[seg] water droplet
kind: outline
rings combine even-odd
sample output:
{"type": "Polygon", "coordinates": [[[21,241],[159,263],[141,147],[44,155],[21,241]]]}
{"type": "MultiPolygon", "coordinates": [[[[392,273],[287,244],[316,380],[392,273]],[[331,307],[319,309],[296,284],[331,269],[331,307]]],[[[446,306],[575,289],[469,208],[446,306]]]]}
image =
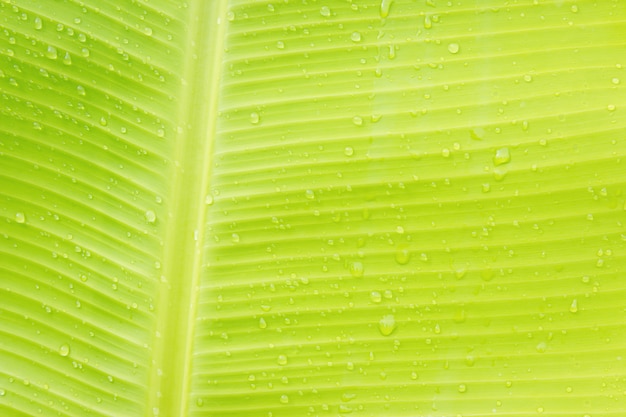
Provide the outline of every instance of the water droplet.
{"type": "Polygon", "coordinates": [[[81,51],[81,55],[84,57],[89,57],[90,55],[90,50],[87,48],[82,48],[81,51]]]}
{"type": "Polygon", "coordinates": [[[610,104],[607,106],[607,110],[611,112],[615,111],[616,110],[616,106],[614,104],[610,104]]]}
{"type": "Polygon", "coordinates": [[[288,404],[289,402],[289,397],[287,395],[283,394],[280,398],[280,402],[283,404],[288,404]]]}
{"type": "Polygon", "coordinates": [[[396,251],[395,258],[396,262],[401,265],[403,265],[407,264],[410,260],[411,253],[410,253],[409,249],[405,248],[404,249],[400,249],[396,251]]]}
{"type": "Polygon", "coordinates": [[[545,342],[541,342],[536,345],[536,351],[540,353],[544,353],[545,352],[547,348],[547,344],[545,342]]]}
{"type": "Polygon", "coordinates": [[[196,403],[197,406],[199,407],[203,407],[204,403],[204,400],[201,398],[197,398],[196,403]]]}
{"type": "Polygon", "coordinates": [[[231,241],[234,243],[239,243],[240,241],[240,237],[237,233],[233,233],[231,236],[231,241]]]}
{"type": "Polygon", "coordinates": [[[620,79],[616,77],[615,78],[611,78],[613,79],[611,80],[614,85],[616,85],[620,84],[620,79]]]}
{"type": "Polygon", "coordinates": [[[509,163],[511,158],[510,157],[510,153],[509,149],[505,147],[506,148],[503,148],[497,149],[495,155],[493,159],[495,165],[497,166],[509,163]]]}
{"type": "Polygon", "coordinates": [[[58,55],[57,49],[53,46],[49,45],[45,53],[45,56],[50,59],[57,59],[58,55]]]}
{"type": "Polygon", "coordinates": [[[58,351],[59,355],[63,357],[67,357],[69,355],[70,351],[70,346],[67,344],[63,344],[59,347],[58,351]]]}
{"type": "Polygon", "coordinates": [[[394,332],[396,328],[396,324],[395,319],[393,315],[389,314],[382,317],[379,322],[379,329],[380,333],[384,336],[388,336],[392,334],[394,332]]]}
{"type": "Polygon", "coordinates": [[[261,317],[259,320],[259,328],[263,329],[267,328],[267,324],[264,318],[261,317]]]}
{"type": "Polygon", "coordinates": [[[382,296],[380,292],[376,291],[372,291],[370,294],[370,300],[374,303],[380,303],[382,300],[382,296]]]}
{"type": "Polygon", "coordinates": [[[249,120],[251,124],[258,124],[260,120],[260,117],[258,113],[256,112],[252,112],[251,114],[250,112],[249,120]]]}
{"type": "Polygon", "coordinates": [[[313,190],[307,189],[305,192],[305,197],[309,200],[314,200],[315,198],[315,192],[313,190]]]}
{"type": "Polygon", "coordinates": [[[382,0],[380,6],[380,15],[383,19],[388,17],[393,0],[382,0]]]}
{"type": "Polygon", "coordinates": [[[99,123],[102,126],[106,126],[108,125],[108,121],[107,120],[104,116],[100,118],[99,123]]]}
{"type": "Polygon", "coordinates": [[[460,48],[459,44],[457,43],[450,43],[448,46],[448,51],[452,54],[456,54],[459,52],[460,48]]]}
{"type": "Polygon", "coordinates": [[[26,217],[24,213],[22,212],[17,212],[15,215],[15,221],[20,224],[24,224],[26,220],[26,217]]]}
{"type": "Polygon", "coordinates": [[[279,49],[284,49],[285,47],[285,43],[282,41],[277,41],[276,43],[276,47],[279,49]]]}
{"type": "Polygon", "coordinates": [[[64,55],[63,60],[63,64],[66,65],[71,65],[72,63],[71,54],[70,56],[69,52],[66,52],[64,55]]]}
{"type": "Polygon", "coordinates": [[[210,194],[208,194],[205,198],[205,204],[208,205],[212,205],[214,203],[214,199],[212,195],[210,194]]]}
{"type": "Polygon", "coordinates": [[[523,76],[523,80],[528,83],[532,82],[533,80],[533,79],[532,75],[528,74],[526,74],[523,76]]]}
{"type": "Polygon", "coordinates": [[[86,94],[85,88],[83,86],[79,85],[76,88],[78,95],[83,96],[87,95],[86,94]]]}
{"type": "Polygon", "coordinates": [[[352,33],[350,37],[353,42],[360,42],[362,38],[361,37],[361,33],[356,31],[352,33]]]}
{"type": "Polygon", "coordinates": [[[362,277],[364,273],[364,266],[363,266],[362,262],[357,261],[355,262],[350,263],[349,268],[350,274],[354,277],[362,277]]]}
{"type": "Polygon", "coordinates": [[[458,392],[461,393],[465,393],[467,390],[467,388],[465,384],[460,384],[458,387],[458,392]]]}
{"type": "Polygon", "coordinates": [[[36,30],[41,30],[43,26],[43,25],[42,21],[40,17],[35,17],[34,22],[34,26],[36,30]]]}
{"type": "Polygon", "coordinates": [[[427,29],[431,29],[432,27],[432,20],[430,16],[428,15],[426,15],[424,19],[424,28],[427,29]]]}
{"type": "Polygon", "coordinates": [[[363,121],[362,117],[358,116],[354,116],[352,120],[352,121],[355,126],[361,126],[363,125],[363,121]]]}
{"type": "Polygon", "coordinates": [[[326,17],[330,17],[331,15],[331,11],[329,7],[327,6],[322,6],[320,10],[320,12],[321,16],[326,17]]]}
{"type": "Polygon", "coordinates": [[[470,135],[471,139],[477,140],[481,140],[484,139],[485,133],[485,129],[481,127],[477,127],[470,130],[470,135]]]}
{"type": "Polygon", "coordinates": [[[344,155],[349,156],[353,156],[354,152],[354,151],[352,147],[345,147],[344,151],[344,155]]]}
{"type": "Polygon", "coordinates": [[[147,210],[145,213],[145,218],[148,223],[154,224],[156,221],[156,213],[152,210],[147,210]]]}
{"type": "Polygon", "coordinates": [[[287,365],[288,361],[287,356],[283,354],[280,354],[277,359],[277,363],[282,366],[283,366],[287,365]]]}
{"type": "Polygon", "coordinates": [[[577,313],[578,311],[577,299],[573,299],[573,301],[571,303],[569,310],[572,313],[577,313]]]}
{"type": "Polygon", "coordinates": [[[145,27],[144,29],[144,33],[148,36],[152,36],[153,32],[152,28],[148,27],[145,27]]]}
{"type": "Polygon", "coordinates": [[[5,396],[6,392],[5,390],[0,388],[0,396],[5,396]]]}

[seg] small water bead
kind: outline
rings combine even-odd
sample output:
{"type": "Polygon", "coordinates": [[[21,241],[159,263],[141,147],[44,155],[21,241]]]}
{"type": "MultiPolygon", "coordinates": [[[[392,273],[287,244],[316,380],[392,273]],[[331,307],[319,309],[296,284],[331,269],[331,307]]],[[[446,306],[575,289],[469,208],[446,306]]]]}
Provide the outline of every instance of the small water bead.
{"type": "Polygon", "coordinates": [[[83,96],[87,95],[86,94],[85,88],[81,85],[78,85],[76,88],[78,95],[83,96]]]}
{"type": "Polygon", "coordinates": [[[381,0],[380,11],[379,9],[380,17],[384,19],[388,17],[393,0],[381,0]]]}
{"type": "Polygon", "coordinates": [[[361,126],[363,125],[363,121],[362,117],[358,116],[354,116],[352,120],[352,121],[355,126],[361,126]]]}
{"type": "Polygon", "coordinates": [[[384,336],[388,336],[390,335],[395,331],[396,327],[395,317],[393,315],[389,314],[382,317],[379,322],[379,329],[380,333],[384,336]]]}
{"type": "Polygon", "coordinates": [[[258,113],[256,112],[252,112],[251,114],[250,112],[249,120],[251,124],[258,124],[260,121],[260,117],[258,113]]]}
{"type": "Polygon", "coordinates": [[[35,17],[34,22],[34,26],[36,30],[41,30],[43,26],[43,25],[42,21],[40,17],[35,17]]]}
{"type": "Polygon", "coordinates": [[[144,29],[144,33],[148,36],[152,36],[153,32],[152,28],[148,27],[145,27],[144,29]]]}
{"type": "Polygon", "coordinates": [[[63,64],[66,65],[71,65],[72,63],[71,54],[70,56],[69,52],[66,52],[63,58],[63,64]]]}
{"type": "Polygon", "coordinates": [[[320,12],[321,16],[326,17],[330,17],[331,15],[331,11],[329,7],[327,6],[322,6],[320,10],[320,12]]]}
{"type": "Polygon", "coordinates": [[[57,59],[58,55],[57,49],[53,46],[49,45],[45,53],[45,56],[50,59],[57,59]]]}
{"type": "Polygon", "coordinates": [[[577,299],[574,299],[571,303],[569,310],[572,313],[576,313],[578,312],[578,308],[577,299]]]}
{"type": "Polygon", "coordinates": [[[82,48],[81,51],[81,55],[84,57],[89,57],[90,55],[90,50],[87,48],[82,48]]]}
{"type": "Polygon", "coordinates": [[[496,150],[493,160],[495,165],[497,166],[509,163],[511,159],[509,149],[505,147],[506,148],[501,148],[496,150]]]}
{"type": "Polygon", "coordinates": [[[353,148],[348,146],[349,147],[345,147],[344,151],[344,155],[348,156],[352,156],[354,155],[354,151],[353,148]]]}
{"type": "Polygon", "coordinates": [[[63,357],[67,357],[70,353],[70,346],[67,344],[63,344],[59,347],[58,351],[59,355],[63,357]]]}
{"type": "Polygon", "coordinates": [[[289,397],[287,395],[283,394],[280,398],[280,402],[283,404],[288,404],[289,402],[289,397]]]}
{"type": "Polygon", "coordinates": [[[360,42],[362,38],[360,32],[359,32],[356,31],[351,34],[350,39],[354,42],[360,42]]]}
{"type": "Polygon", "coordinates": [[[314,200],[316,196],[315,197],[315,192],[312,190],[308,189],[305,191],[305,195],[306,199],[310,200],[314,200]]]}
{"type": "Polygon", "coordinates": [[[615,78],[611,78],[613,79],[611,80],[614,85],[616,85],[620,84],[620,79],[616,77],[615,78]]]}
{"type": "Polygon", "coordinates": [[[276,44],[277,49],[281,49],[281,50],[285,48],[285,43],[282,41],[277,41],[276,44]]]}
{"type": "Polygon", "coordinates": [[[370,299],[372,302],[377,304],[381,302],[382,300],[382,296],[380,292],[376,291],[372,291],[370,294],[370,299]]]}
{"type": "Polygon", "coordinates": [[[395,257],[396,262],[401,265],[406,265],[410,260],[411,254],[409,250],[407,249],[401,249],[396,252],[395,257]]]}
{"type": "Polygon", "coordinates": [[[280,354],[277,359],[277,363],[282,366],[283,366],[287,365],[288,361],[287,356],[283,354],[280,354]]]}
{"type": "Polygon", "coordinates": [[[458,43],[451,43],[448,45],[448,49],[449,53],[453,54],[457,54],[460,50],[460,47],[458,43]]]}
{"type": "Polygon", "coordinates": [[[259,321],[259,328],[263,329],[267,328],[267,324],[264,318],[260,318],[259,321]]]}
{"type": "Polygon", "coordinates": [[[467,388],[465,384],[460,384],[458,387],[458,392],[461,393],[465,393],[467,390],[467,388]]]}
{"type": "Polygon", "coordinates": [[[147,210],[145,213],[145,218],[148,223],[154,224],[156,221],[156,213],[152,210],[147,210]]]}
{"type": "Polygon", "coordinates": [[[26,217],[24,213],[22,212],[17,212],[15,215],[15,221],[20,224],[24,224],[26,220],[26,217]]]}
{"type": "Polygon", "coordinates": [[[101,117],[99,121],[99,124],[102,126],[107,126],[108,124],[108,122],[106,118],[105,117],[101,117]]]}
{"type": "Polygon", "coordinates": [[[358,278],[363,276],[364,274],[364,267],[362,262],[356,261],[357,262],[352,262],[349,266],[349,270],[351,275],[354,277],[358,278]]]}

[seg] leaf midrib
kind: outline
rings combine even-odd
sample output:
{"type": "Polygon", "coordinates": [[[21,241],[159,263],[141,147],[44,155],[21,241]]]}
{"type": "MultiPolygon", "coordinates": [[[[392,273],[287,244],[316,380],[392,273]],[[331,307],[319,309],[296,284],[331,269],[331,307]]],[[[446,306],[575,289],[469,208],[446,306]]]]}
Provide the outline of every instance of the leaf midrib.
{"type": "Polygon", "coordinates": [[[148,390],[149,398],[145,412],[147,416],[187,416],[191,375],[193,344],[196,320],[197,293],[202,265],[203,234],[206,210],[205,201],[209,186],[213,140],[219,95],[214,93],[218,90],[226,25],[220,19],[226,13],[227,0],[206,1],[198,0],[191,3],[188,12],[187,47],[181,67],[182,76],[173,154],[173,163],[170,167],[172,180],[169,191],[171,205],[168,209],[167,227],[162,250],[162,271],[157,306],[158,316],[154,337],[150,378],[148,390]]]}

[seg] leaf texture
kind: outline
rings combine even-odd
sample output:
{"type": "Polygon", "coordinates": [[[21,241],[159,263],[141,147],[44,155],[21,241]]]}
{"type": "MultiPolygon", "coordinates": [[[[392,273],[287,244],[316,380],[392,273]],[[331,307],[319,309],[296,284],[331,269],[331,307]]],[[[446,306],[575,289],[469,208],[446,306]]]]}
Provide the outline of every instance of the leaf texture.
{"type": "Polygon", "coordinates": [[[436,0],[290,1],[57,1],[4,0],[0,2],[0,352],[0,414],[10,416],[320,416],[348,414],[358,416],[620,416],[626,405],[626,308],[626,235],[625,118],[626,5],[619,1],[442,1],[436,0]]]}

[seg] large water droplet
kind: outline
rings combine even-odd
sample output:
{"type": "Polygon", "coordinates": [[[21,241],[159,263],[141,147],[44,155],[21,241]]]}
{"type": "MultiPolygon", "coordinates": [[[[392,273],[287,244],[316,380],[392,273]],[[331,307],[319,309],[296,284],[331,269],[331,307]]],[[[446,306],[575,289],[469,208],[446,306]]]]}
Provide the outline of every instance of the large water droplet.
{"type": "Polygon", "coordinates": [[[57,49],[53,46],[49,45],[45,53],[45,56],[50,59],[57,59],[58,55],[57,49]]]}
{"type": "Polygon", "coordinates": [[[448,46],[448,51],[452,54],[456,54],[460,51],[460,47],[458,43],[450,43],[448,46]]]}
{"type": "Polygon", "coordinates": [[[59,355],[63,357],[67,357],[69,355],[70,351],[70,346],[67,344],[63,344],[59,347],[58,351],[59,355]]]}
{"type": "Polygon", "coordinates": [[[380,9],[379,11],[381,18],[385,18],[388,17],[393,0],[382,0],[380,5],[380,9]]]}
{"type": "Polygon", "coordinates": [[[43,25],[42,21],[40,17],[35,17],[34,21],[34,25],[36,30],[41,30],[43,26],[43,25]]]}
{"type": "Polygon", "coordinates": [[[363,262],[355,261],[357,262],[352,262],[349,267],[350,274],[354,277],[362,277],[364,273],[364,267],[362,263],[363,262]]]}
{"type": "Polygon", "coordinates": [[[152,210],[147,210],[145,213],[145,218],[148,223],[154,224],[156,221],[156,213],[152,210]]]}
{"type": "Polygon", "coordinates": [[[511,159],[509,149],[505,147],[506,148],[503,148],[497,149],[493,159],[495,165],[497,166],[509,163],[511,159]]]}
{"type": "Polygon", "coordinates": [[[388,336],[392,334],[394,332],[396,328],[396,324],[395,319],[393,315],[389,314],[382,317],[379,322],[379,329],[380,333],[384,336],[388,336]]]}

